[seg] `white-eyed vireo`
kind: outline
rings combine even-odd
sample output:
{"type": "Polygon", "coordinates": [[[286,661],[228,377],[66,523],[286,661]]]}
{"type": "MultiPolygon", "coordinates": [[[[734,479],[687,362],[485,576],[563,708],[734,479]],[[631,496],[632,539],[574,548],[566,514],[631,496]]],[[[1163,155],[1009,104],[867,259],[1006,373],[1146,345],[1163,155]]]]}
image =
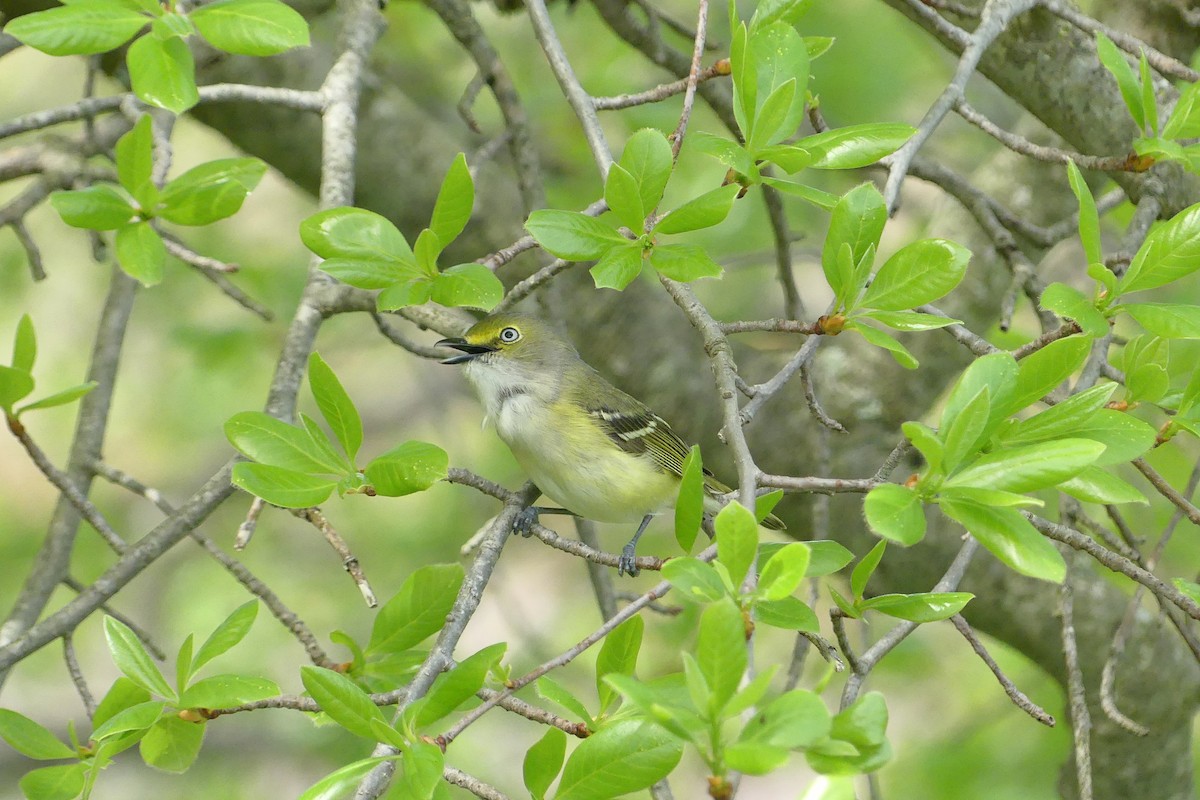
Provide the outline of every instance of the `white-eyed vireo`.
{"type": "MultiPolygon", "coordinates": [[[[483,318],[459,338],[443,339],[437,343],[463,352],[441,363],[464,365],[467,377],[479,395],[499,435],[542,493],[575,515],[601,522],[641,522],[635,535],[622,551],[618,572],[636,574],[635,545],[654,515],[675,503],[689,447],[646,405],[612,385],[581,359],[571,343],[542,320],[526,315],[504,312],[483,318]]],[[[720,508],[717,496],[731,491],[705,471],[705,509],[712,512],[720,508]]],[[[524,518],[526,525],[545,509],[535,506],[524,518]]],[[[769,528],[784,527],[773,515],[763,523],[769,528]]]]}

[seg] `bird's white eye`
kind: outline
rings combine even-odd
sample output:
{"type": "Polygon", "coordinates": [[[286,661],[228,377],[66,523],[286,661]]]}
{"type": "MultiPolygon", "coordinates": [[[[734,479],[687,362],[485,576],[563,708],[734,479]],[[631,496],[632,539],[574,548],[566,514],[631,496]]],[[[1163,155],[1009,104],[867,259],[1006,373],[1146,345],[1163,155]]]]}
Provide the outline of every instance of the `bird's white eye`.
{"type": "Polygon", "coordinates": [[[499,340],[504,343],[513,343],[517,341],[521,338],[521,334],[519,330],[513,327],[504,327],[499,334],[499,340]]]}

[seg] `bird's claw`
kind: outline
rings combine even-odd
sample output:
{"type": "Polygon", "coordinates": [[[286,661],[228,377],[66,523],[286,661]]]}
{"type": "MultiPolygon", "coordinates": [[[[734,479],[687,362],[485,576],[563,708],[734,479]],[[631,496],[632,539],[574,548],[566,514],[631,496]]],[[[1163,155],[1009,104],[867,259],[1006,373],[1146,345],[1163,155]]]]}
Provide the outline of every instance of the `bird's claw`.
{"type": "Polygon", "coordinates": [[[636,564],[635,544],[629,543],[623,548],[618,560],[618,575],[622,576],[627,574],[635,578],[640,572],[636,564]]]}
{"type": "Polygon", "coordinates": [[[531,536],[533,526],[539,521],[539,511],[534,507],[530,506],[522,509],[516,516],[513,523],[513,532],[525,537],[531,536]]]}

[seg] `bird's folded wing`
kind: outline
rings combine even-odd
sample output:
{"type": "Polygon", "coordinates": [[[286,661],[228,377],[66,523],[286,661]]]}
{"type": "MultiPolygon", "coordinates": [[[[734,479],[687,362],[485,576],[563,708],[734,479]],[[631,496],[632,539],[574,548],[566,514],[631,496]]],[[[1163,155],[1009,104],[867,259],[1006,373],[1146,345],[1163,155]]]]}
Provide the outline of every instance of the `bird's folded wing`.
{"type": "Polygon", "coordinates": [[[620,410],[609,407],[588,408],[588,413],[598,420],[605,432],[620,449],[633,455],[649,455],[661,470],[678,476],[682,475],[684,461],[689,453],[689,447],[669,426],[664,420],[648,409],[620,410]]]}

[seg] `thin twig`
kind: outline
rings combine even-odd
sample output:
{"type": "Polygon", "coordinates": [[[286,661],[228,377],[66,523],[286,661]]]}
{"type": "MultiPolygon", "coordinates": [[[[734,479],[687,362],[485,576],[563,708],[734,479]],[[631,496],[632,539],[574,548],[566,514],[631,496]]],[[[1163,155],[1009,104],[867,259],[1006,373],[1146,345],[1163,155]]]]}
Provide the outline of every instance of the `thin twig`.
{"type": "Polygon", "coordinates": [[[324,515],[318,507],[304,509],[291,509],[291,514],[307,521],[319,530],[342,559],[343,567],[350,575],[359,589],[368,607],[373,608],[379,604],[363,572],[358,559],[353,555],[345,541],[324,515]]]}
{"type": "Polygon", "coordinates": [[[87,684],[77,659],[71,634],[63,635],[64,659],[71,679],[84,705],[86,713],[89,719],[93,717],[96,707],[96,702],[87,684]]]}
{"type": "MultiPolygon", "coordinates": [[[[691,77],[685,77],[678,80],[657,86],[641,92],[604,97],[593,97],[593,105],[598,110],[618,110],[661,101],[686,91],[691,77]]],[[[722,59],[697,74],[697,85],[713,78],[730,74],[730,66],[727,59],[722,59]]]]}
{"type": "Polygon", "coordinates": [[[972,649],[992,672],[1012,702],[1019,708],[1041,724],[1052,727],[1056,724],[1055,718],[1031,700],[1007,677],[979,639],[975,635],[970,626],[960,613],[950,617],[952,623],[968,642],[972,649]]]}
{"type": "Polygon", "coordinates": [[[1090,738],[1092,726],[1086,700],[1074,626],[1073,607],[1073,594],[1070,580],[1065,580],[1062,586],[1060,607],[1062,618],[1062,635],[1067,677],[1067,687],[1074,745],[1074,758],[1077,783],[1081,800],[1092,800],[1092,776],[1090,746],[1090,738]]]}

